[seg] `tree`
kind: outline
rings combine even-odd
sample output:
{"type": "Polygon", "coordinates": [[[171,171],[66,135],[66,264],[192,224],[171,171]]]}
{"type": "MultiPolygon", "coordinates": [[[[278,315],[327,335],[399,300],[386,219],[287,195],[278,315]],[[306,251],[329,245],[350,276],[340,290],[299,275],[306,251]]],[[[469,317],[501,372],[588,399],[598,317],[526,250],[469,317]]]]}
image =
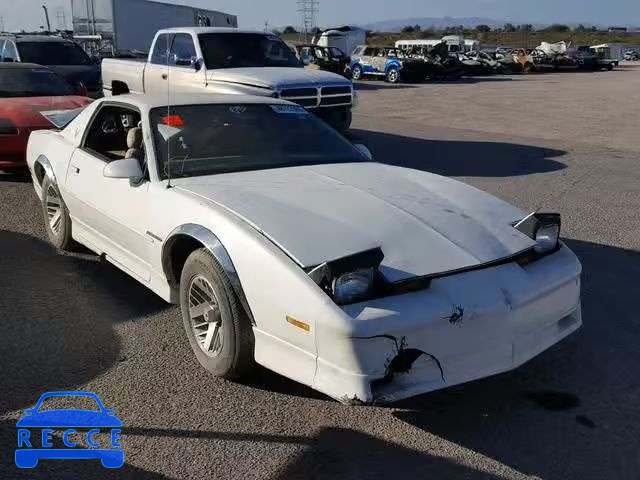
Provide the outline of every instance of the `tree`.
{"type": "Polygon", "coordinates": [[[406,25],[408,26],[404,26],[401,31],[403,33],[412,33],[415,31],[415,27],[414,26],[406,25]]]}
{"type": "Polygon", "coordinates": [[[518,29],[523,32],[527,32],[528,33],[533,31],[534,29],[532,24],[522,24],[520,25],[519,25],[518,29]]]}
{"type": "Polygon", "coordinates": [[[566,25],[562,24],[552,24],[548,29],[549,31],[558,32],[568,32],[570,31],[570,27],[566,25]]]}
{"type": "Polygon", "coordinates": [[[283,34],[294,34],[298,33],[296,29],[292,26],[286,26],[283,31],[283,34]]]}
{"type": "Polygon", "coordinates": [[[310,33],[314,35],[320,34],[322,31],[319,27],[315,26],[317,27],[313,27],[310,33]]]}
{"type": "Polygon", "coordinates": [[[421,26],[417,24],[414,27],[414,32],[420,32],[421,30],[421,26]]]}
{"type": "Polygon", "coordinates": [[[573,30],[576,32],[586,32],[587,30],[587,29],[584,24],[580,24],[573,30]]]}
{"type": "Polygon", "coordinates": [[[503,27],[503,31],[506,32],[516,32],[516,28],[514,24],[510,23],[505,23],[503,27]]]}
{"type": "Polygon", "coordinates": [[[481,25],[476,26],[476,30],[481,33],[488,33],[492,31],[491,27],[483,24],[481,25]]]}

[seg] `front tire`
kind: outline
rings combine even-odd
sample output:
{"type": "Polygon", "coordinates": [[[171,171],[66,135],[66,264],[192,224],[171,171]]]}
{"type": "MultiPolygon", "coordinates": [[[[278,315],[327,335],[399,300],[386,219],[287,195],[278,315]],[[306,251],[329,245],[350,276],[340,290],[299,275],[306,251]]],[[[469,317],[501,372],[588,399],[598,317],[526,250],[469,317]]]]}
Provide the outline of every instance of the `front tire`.
{"type": "Polygon", "coordinates": [[[392,67],[387,70],[386,78],[389,83],[396,84],[400,82],[400,75],[399,71],[397,67],[392,67]]]}
{"type": "Polygon", "coordinates": [[[358,65],[356,65],[352,68],[351,72],[351,76],[352,80],[356,81],[361,80],[363,75],[362,72],[362,67],[358,65]]]}
{"type": "Polygon", "coordinates": [[[191,346],[200,364],[215,376],[228,379],[239,378],[251,370],[254,364],[254,340],[252,328],[224,271],[210,251],[203,248],[193,252],[187,259],[182,272],[180,284],[180,302],[184,327],[191,346]]]}
{"type": "Polygon", "coordinates": [[[68,210],[60,194],[58,187],[49,177],[45,177],[42,184],[42,206],[45,223],[45,227],[50,241],[57,249],[64,251],[72,250],[74,243],[72,236],[72,225],[68,210]]]}

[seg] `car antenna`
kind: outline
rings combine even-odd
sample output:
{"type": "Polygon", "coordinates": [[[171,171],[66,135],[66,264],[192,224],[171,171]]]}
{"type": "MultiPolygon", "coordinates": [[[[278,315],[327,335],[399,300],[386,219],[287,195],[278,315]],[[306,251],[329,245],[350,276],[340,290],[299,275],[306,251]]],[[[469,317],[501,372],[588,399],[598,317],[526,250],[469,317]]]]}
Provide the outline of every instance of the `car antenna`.
{"type": "MultiPolygon", "coordinates": [[[[166,78],[167,80],[167,123],[171,124],[170,117],[171,119],[170,104],[170,77],[169,58],[170,52],[172,48],[175,37],[176,36],[170,37],[171,40],[167,42],[166,56],[167,68],[166,78]]],[[[171,172],[170,149],[170,138],[167,138],[167,176],[168,178],[167,189],[171,188],[171,172]]]]}

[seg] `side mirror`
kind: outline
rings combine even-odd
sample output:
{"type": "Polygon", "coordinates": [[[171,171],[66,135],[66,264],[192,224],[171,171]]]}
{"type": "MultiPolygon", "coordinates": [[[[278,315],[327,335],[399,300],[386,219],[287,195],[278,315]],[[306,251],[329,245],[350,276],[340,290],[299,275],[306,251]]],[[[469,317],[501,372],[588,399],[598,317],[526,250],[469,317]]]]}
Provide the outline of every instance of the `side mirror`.
{"type": "Polygon", "coordinates": [[[128,159],[115,160],[105,165],[103,172],[103,176],[107,178],[124,179],[128,179],[134,181],[141,179],[143,175],[139,160],[135,158],[126,158],[128,159]]]}
{"type": "Polygon", "coordinates": [[[373,161],[374,158],[372,153],[368,148],[368,147],[362,144],[354,144],[355,148],[364,156],[370,161],[373,161]]]}
{"type": "Polygon", "coordinates": [[[175,65],[178,66],[186,67],[190,67],[197,71],[200,70],[200,61],[194,57],[190,57],[192,58],[176,58],[175,61],[175,65]]]}

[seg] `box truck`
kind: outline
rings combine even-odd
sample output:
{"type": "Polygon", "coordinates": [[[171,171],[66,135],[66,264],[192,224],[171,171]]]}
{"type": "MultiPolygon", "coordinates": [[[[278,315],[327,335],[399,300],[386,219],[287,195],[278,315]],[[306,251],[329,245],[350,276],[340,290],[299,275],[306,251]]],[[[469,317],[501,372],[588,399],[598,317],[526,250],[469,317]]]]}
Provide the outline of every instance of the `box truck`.
{"type": "Polygon", "coordinates": [[[88,53],[103,57],[129,56],[148,52],[157,30],[174,27],[237,27],[237,17],[227,13],[149,0],[71,0],[74,38],[84,46],[88,53]]]}

